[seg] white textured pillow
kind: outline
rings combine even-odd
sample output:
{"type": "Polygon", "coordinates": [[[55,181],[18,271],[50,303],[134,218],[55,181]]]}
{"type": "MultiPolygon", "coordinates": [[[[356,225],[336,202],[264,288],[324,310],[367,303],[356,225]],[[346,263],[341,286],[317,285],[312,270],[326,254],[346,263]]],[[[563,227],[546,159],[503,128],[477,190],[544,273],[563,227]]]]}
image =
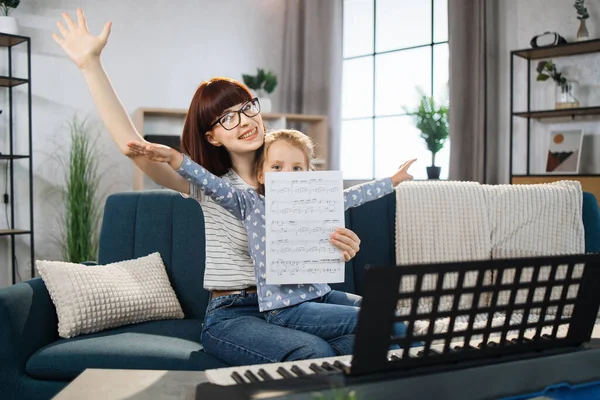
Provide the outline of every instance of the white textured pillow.
{"type": "Polygon", "coordinates": [[[36,260],[36,266],[48,290],[57,311],[59,336],[69,338],[82,334],[93,333],[111,328],[153,320],[182,319],[184,314],[166,273],[165,267],[159,253],[156,252],[144,257],[105,265],[89,266],[65,262],[36,260]]]}

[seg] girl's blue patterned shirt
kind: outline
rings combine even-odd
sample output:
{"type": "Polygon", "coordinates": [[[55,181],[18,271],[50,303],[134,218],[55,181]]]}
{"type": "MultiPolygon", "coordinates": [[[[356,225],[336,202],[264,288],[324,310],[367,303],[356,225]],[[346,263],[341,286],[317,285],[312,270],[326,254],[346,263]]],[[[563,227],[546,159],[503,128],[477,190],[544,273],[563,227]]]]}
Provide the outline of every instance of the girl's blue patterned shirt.
{"type": "MultiPolygon", "coordinates": [[[[328,284],[302,284],[266,285],[266,265],[265,246],[266,242],[265,215],[265,204],[264,197],[252,189],[243,190],[235,188],[228,182],[216,176],[184,155],[184,159],[180,168],[175,171],[186,179],[243,222],[247,231],[249,250],[253,262],[259,301],[259,308],[261,312],[287,307],[318,298],[331,291],[328,284]]],[[[344,191],[344,197],[345,209],[358,206],[366,202],[378,199],[387,194],[393,192],[391,178],[385,178],[352,187],[344,191]]]]}

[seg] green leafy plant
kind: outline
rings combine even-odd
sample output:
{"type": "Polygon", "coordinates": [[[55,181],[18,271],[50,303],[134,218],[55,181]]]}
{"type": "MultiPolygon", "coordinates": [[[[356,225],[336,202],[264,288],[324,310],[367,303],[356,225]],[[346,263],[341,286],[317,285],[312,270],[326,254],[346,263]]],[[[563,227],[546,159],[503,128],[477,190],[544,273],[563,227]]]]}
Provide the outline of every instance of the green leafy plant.
{"type": "Polygon", "coordinates": [[[64,209],[62,229],[60,243],[63,260],[76,263],[87,261],[96,260],[98,248],[98,233],[102,210],[100,202],[99,189],[100,176],[98,172],[98,164],[99,158],[97,150],[98,131],[87,118],[80,120],[76,115],[72,121],[66,124],[70,134],[71,146],[67,153],[59,156],[64,174],[65,186],[62,196],[64,209]]]}
{"type": "Polygon", "coordinates": [[[264,91],[269,94],[273,92],[278,84],[277,77],[272,71],[266,71],[258,67],[256,75],[252,75],[244,74],[242,76],[244,84],[253,90],[258,91],[264,91]]]}
{"type": "Polygon", "coordinates": [[[558,71],[555,65],[552,60],[545,60],[538,62],[536,69],[538,73],[536,80],[539,81],[545,81],[550,78],[559,85],[563,85],[567,83],[567,79],[562,73],[558,71]]]}
{"type": "Polygon", "coordinates": [[[447,104],[440,104],[436,103],[433,97],[427,94],[419,87],[418,91],[420,98],[418,106],[413,110],[403,107],[406,114],[412,117],[416,128],[420,130],[422,139],[424,140],[428,149],[432,154],[432,166],[435,166],[435,156],[443,147],[449,135],[449,108],[447,104]]]}
{"type": "Polygon", "coordinates": [[[4,16],[8,16],[11,9],[13,9],[17,8],[20,3],[20,0],[0,0],[0,14],[4,16]]]}
{"type": "Polygon", "coordinates": [[[577,13],[578,14],[577,19],[582,20],[588,19],[589,15],[587,9],[584,5],[584,0],[576,0],[574,4],[574,8],[576,9],[577,13]]]}

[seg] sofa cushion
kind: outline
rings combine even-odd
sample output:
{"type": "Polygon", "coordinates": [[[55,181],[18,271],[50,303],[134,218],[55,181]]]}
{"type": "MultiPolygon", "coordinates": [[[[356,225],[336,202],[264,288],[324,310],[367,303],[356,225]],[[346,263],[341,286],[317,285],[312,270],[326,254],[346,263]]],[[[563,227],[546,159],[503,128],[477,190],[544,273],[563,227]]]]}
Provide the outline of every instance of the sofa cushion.
{"type": "Polygon", "coordinates": [[[346,227],[354,231],[361,241],[360,250],[352,261],[353,271],[353,281],[355,285],[354,293],[362,295],[364,287],[365,266],[370,265],[395,265],[395,223],[396,201],[395,193],[391,193],[379,199],[348,210],[346,216],[346,227]]]}
{"type": "Polygon", "coordinates": [[[80,264],[57,261],[36,261],[36,266],[46,285],[57,311],[59,337],[70,338],[81,334],[98,332],[106,329],[153,320],[182,319],[184,315],[176,295],[169,281],[160,254],[156,252],[143,257],[105,265],[86,266],[80,264]]]}
{"type": "Polygon", "coordinates": [[[191,370],[202,370],[228,366],[221,361],[205,353],[200,342],[203,321],[188,319],[185,320],[155,321],[138,324],[69,339],[61,339],[40,349],[30,357],[26,364],[26,373],[33,378],[51,380],[72,380],[87,368],[128,369],[191,370]]]}
{"type": "Polygon", "coordinates": [[[204,217],[199,203],[194,199],[186,199],[176,192],[164,190],[116,193],[108,197],[105,206],[100,241],[98,260],[99,264],[106,264],[136,258],[154,252],[159,252],[165,265],[171,283],[176,293],[186,318],[203,319],[209,300],[209,293],[203,289],[203,281],[206,255],[205,248],[204,217]]]}

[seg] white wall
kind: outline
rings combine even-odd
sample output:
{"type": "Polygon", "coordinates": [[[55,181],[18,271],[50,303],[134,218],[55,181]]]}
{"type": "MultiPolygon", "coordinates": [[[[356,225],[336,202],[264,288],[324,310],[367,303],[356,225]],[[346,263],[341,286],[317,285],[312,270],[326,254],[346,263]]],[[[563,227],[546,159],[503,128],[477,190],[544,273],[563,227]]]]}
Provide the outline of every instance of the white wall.
{"type": "MultiPolygon", "coordinates": [[[[57,214],[50,204],[59,203],[56,188],[60,181],[50,156],[68,143],[65,133],[59,130],[61,121],[69,120],[77,109],[83,115],[90,113],[97,122],[97,114],[81,74],[51,37],[62,10],[74,15],[77,6],[84,8],[90,30],[98,35],[106,21],[113,20],[112,34],[103,55],[104,66],[130,115],[137,107],[160,107],[187,108],[195,90],[202,81],[214,76],[227,76],[241,80],[241,73],[254,73],[257,67],[270,68],[280,75],[282,63],[284,4],[279,0],[182,0],[175,2],[163,0],[132,1],[110,0],[101,2],[89,0],[26,0],[11,14],[18,19],[22,34],[32,38],[32,73],[35,249],[37,259],[60,259],[59,252],[53,239],[58,233],[57,214]]],[[[102,189],[108,193],[131,189],[131,165],[102,130],[103,165],[108,168],[102,189]]],[[[22,183],[27,179],[27,163],[15,167],[19,184],[16,210],[18,222],[28,226],[27,185],[22,183]]],[[[27,125],[22,111],[26,106],[26,92],[21,88],[15,92],[18,142],[17,148],[26,151],[27,125]]],[[[0,287],[10,284],[8,246],[8,239],[0,237],[0,287]]],[[[26,279],[29,272],[28,241],[21,237],[17,242],[20,273],[26,279]]],[[[17,50],[15,74],[25,75],[24,53],[17,50]]],[[[0,152],[7,147],[7,135],[0,134],[0,152]]],[[[0,207],[0,229],[5,228],[4,207],[0,207]]],[[[278,95],[277,89],[273,95],[274,111],[277,111],[278,95]]],[[[0,192],[4,187],[4,169],[0,175],[0,192]]],[[[0,129],[6,129],[6,118],[0,118],[0,129]]],[[[4,74],[3,65],[0,61],[0,71],[4,74]]]]}
{"type": "MultiPolygon", "coordinates": [[[[508,183],[509,137],[509,91],[510,51],[530,47],[529,43],[532,37],[546,31],[558,32],[570,42],[575,41],[579,24],[572,0],[498,0],[498,20],[500,41],[498,50],[499,92],[499,119],[498,124],[499,144],[497,148],[499,167],[498,181],[508,183]]],[[[532,147],[531,173],[542,173],[544,168],[548,136],[550,130],[559,129],[583,128],[585,132],[580,172],[585,173],[600,173],[600,126],[597,121],[587,121],[540,123],[533,121],[531,127],[532,147]]],[[[553,59],[559,70],[564,71],[568,78],[579,81],[581,88],[581,106],[600,105],[600,54],[553,59]]],[[[531,82],[532,96],[531,103],[532,109],[550,109],[554,107],[554,89],[551,81],[535,82],[537,60],[532,62],[531,82]]],[[[513,173],[526,173],[526,119],[514,118],[515,135],[513,173]]],[[[526,62],[519,58],[515,58],[515,111],[526,110],[526,62]]],[[[600,3],[596,1],[585,1],[590,17],[587,24],[591,39],[600,37],[600,3]]]]}

